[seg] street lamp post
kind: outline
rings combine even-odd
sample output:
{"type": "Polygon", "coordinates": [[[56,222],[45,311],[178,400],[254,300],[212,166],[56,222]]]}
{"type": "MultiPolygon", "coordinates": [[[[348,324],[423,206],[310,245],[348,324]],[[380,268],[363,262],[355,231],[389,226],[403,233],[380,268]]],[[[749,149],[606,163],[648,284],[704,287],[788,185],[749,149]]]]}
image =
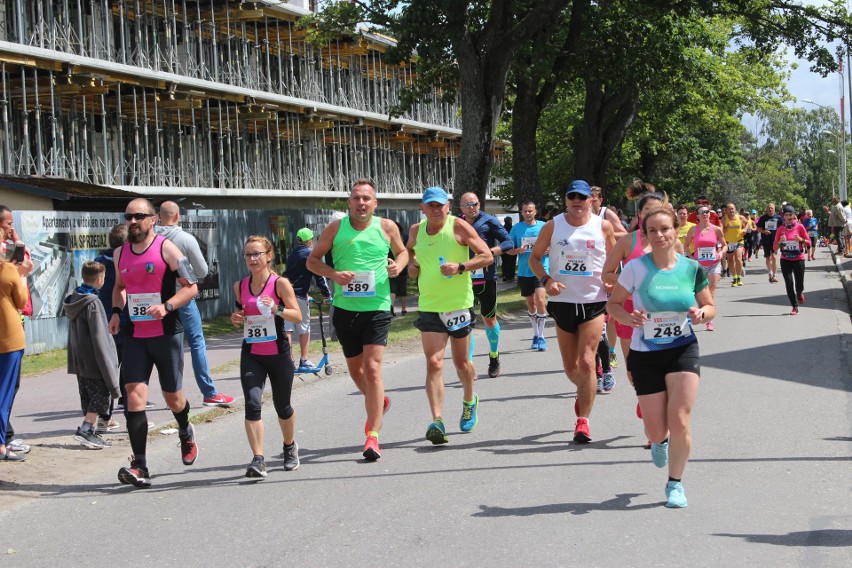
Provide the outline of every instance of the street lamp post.
{"type": "MultiPolygon", "coordinates": [[[[838,136],[840,143],[840,181],[839,194],[841,200],[847,200],[847,178],[846,149],[845,125],[840,122],[839,127],[840,135],[838,136]]],[[[802,101],[824,109],[831,110],[838,119],[838,123],[840,121],[836,111],[831,107],[817,103],[815,101],[808,99],[802,99],[802,101]]]]}

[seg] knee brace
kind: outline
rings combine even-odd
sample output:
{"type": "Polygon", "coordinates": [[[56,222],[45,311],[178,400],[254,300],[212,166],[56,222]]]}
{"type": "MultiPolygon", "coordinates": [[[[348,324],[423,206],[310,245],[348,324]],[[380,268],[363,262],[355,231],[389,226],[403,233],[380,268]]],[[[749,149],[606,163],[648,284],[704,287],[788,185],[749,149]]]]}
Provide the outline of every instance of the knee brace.
{"type": "Polygon", "coordinates": [[[253,404],[247,401],[245,408],[245,419],[249,421],[257,421],[261,420],[261,408],[260,404],[253,404]]]}
{"type": "Polygon", "coordinates": [[[294,414],[294,408],[290,405],[288,405],[281,410],[277,410],[279,418],[283,420],[287,420],[291,418],[294,414]]]}

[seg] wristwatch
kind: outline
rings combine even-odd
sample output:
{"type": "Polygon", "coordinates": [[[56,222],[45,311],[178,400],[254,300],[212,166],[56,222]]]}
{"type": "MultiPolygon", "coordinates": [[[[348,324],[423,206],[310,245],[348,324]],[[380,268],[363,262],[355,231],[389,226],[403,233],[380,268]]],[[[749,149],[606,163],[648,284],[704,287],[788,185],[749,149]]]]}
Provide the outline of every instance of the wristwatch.
{"type": "Polygon", "coordinates": [[[165,308],[168,313],[171,313],[174,309],[173,305],[169,302],[168,301],[163,304],[165,308]]]}
{"type": "Polygon", "coordinates": [[[464,263],[459,263],[458,266],[458,273],[460,274],[464,272],[466,267],[464,263]]]}

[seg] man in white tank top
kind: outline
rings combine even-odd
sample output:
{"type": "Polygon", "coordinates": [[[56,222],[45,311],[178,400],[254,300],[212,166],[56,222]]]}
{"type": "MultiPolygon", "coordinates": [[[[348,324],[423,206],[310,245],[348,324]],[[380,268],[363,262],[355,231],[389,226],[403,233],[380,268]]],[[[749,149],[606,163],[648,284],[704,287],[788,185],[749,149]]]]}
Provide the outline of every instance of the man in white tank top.
{"type": "Polygon", "coordinates": [[[557,323],[557,337],[566,375],[577,386],[577,401],[575,405],[577,419],[573,440],[578,443],[587,443],[591,441],[588,418],[592,409],[596,391],[595,354],[603,329],[607,292],[601,278],[605,257],[615,244],[614,228],[610,222],[591,213],[591,187],[585,181],[575,180],[566,189],[566,212],[545,223],[533,248],[529,262],[530,268],[541,280],[549,297],[548,312],[557,323]],[[549,274],[545,273],[541,259],[549,249],[549,274]]]}

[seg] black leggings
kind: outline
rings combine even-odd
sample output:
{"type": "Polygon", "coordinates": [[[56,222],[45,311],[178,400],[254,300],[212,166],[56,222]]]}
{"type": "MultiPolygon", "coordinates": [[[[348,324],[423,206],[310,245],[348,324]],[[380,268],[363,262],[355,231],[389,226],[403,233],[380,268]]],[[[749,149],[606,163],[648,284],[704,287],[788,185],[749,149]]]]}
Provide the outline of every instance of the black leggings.
{"type": "Polygon", "coordinates": [[[264,386],[268,375],[272,394],[274,407],[279,418],[285,420],[289,419],[293,415],[294,411],[291,405],[291,394],[294,377],[294,370],[293,363],[288,354],[282,354],[265,356],[252,354],[245,348],[242,353],[240,365],[240,375],[243,392],[245,399],[245,419],[249,421],[257,421],[261,419],[261,408],[264,386]]]}
{"type": "Polygon", "coordinates": [[[798,308],[798,296],[803,292],[804,286],[805,260],[789,260],[781,258],[780,262],[782,274],[785,282],[787,295],[793,308],[798,308]],[[795,281],[795,289],[794,286],[794,279],[795,281]]]}

